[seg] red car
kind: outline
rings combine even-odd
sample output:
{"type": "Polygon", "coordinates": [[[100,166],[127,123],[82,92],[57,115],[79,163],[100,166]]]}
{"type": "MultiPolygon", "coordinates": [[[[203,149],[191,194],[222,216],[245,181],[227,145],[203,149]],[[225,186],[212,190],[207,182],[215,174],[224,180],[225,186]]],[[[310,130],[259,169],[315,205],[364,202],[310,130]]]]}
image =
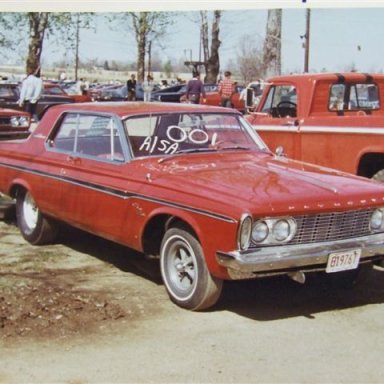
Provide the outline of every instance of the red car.
{"type": "Polygon", "coordinates": [[[87,102],[92,101],[91,97],[88,95],[84,95],[73,93],[68,92],[70,91],[65,91],[60,85],[52,83],[44,83],[44,89],[43,94],[46,95],[51,95],[67,97],[71,98],[74,102],[87,102]]]}
{"type": "Polygon", "coordinates": [[[8,137],[16,135],[24,134],[29,131],[30,123],[30,114],[26,112],[5,108],[0,108],[0,138],[8,137]]]}
{"type": "MultiPolygon", "coordinates": [[[[206,94],[206,98],[205,102],[201,100],[202,104],[203,104],[215,106],[219,106],[221,102],[221,97],[218,92],[218,85],[212,85],[210,84],[205,86],[206,94]]],[[[241,100],[240,97],[241,92],[244,87],[238,86],[236,86],[236,91],[232,96],[231,101],[234,109],[236,109],[242,112],[245,110],[245,104],[244,100],[241,100]]]]}
{"type": "Polygon", "coordinates": [[[306,273],[323,271],[338,280],[353,280],[363,263],[381,263],[384,256],[384,185],[370,180],[273,155],[240,113],[232,109],[185,104],[151,103],[104,103],[100,102],[56,106],[49,109],[35,130],[27,139],[0,142],[0,191],[16,200],[17,223],[24,239],[36,245],[54,241],[61,221],[159,258],[159,265],[166,289],[171,299],[181,307],[196,310],[212,307],[219,299],[224,280],[285,275],[304,283],[306,273]]]}

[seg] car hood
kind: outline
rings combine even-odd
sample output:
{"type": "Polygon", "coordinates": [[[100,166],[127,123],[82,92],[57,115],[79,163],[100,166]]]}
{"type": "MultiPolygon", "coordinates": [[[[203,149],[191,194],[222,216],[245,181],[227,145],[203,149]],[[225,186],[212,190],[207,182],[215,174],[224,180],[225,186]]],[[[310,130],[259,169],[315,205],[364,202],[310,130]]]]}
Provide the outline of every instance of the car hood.
{"type": "Polygon", "coordinates": [[[146,177],[152,186],[160,187],[167,199],[186,201],[186,197],[191,205],[211,207],[215,206],[232,207],[243,211],[270,214],[286,213],[292,211],[304,213],[321,210],[328,211],[357,208],[374,205],[384,204],[384,185],[355,176],[322,167],[257,152],[245,153],[199,154],[175,155],[160,161],[150,161],[145,167],[147,171],[146,177]]]}
{"type": "Polygon", "coordinates": [[[13,109],[7,108],[0,108],[0,116],[10,116],[14,115],[19,116],[23,115],[24,116],[29,116],[29,114],[27,112],[19,111],[13,109]]]}

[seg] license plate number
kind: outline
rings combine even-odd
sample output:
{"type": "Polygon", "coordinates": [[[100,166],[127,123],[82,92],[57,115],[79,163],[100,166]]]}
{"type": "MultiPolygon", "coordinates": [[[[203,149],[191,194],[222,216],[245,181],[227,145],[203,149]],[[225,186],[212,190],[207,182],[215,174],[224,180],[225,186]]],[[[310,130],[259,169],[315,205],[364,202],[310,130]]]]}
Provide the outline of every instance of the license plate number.
{"type": "Polygon", "coordinates": [[[347,270],[356,269],[358,266],[361,254],[361,249],[356,249],[352,250],[332,253],[329,256],[327,264],[326,271],[328,273],[343,271],[347,270]]]}

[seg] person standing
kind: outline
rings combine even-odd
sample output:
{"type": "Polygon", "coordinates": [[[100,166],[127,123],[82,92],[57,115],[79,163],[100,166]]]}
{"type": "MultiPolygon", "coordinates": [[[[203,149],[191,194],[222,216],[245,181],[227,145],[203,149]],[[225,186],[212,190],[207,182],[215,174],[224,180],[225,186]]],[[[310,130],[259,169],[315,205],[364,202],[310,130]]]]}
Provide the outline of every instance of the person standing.
{"type": "Polygon", "coordinates": [[[221,98],[221,106],[231,108],[232,106],[232,102],[231,100],[232,96],[235,92],[235,84],[233,80],[231,78],[231,72],[227,70],[224,74],[224,78],[219,84],[219,94],[221,98]]]}
{"type": "Polygon", "coordinates": [[[130,79],[127,82],[127,87],[128,97],[127,95],[128,101],[135,101],[136,99],[136,81],[135,76],[136,75],[132,74],[130,79]]]}
{"type": "Polygon", "coordinates": [[[148,75],[146,80],[143,83],[143,89],[144,93],[143,98],[144,102],[148,102],[151,101],[151,93],[153,89],[153,77],[150,75],[148,75]]]}
{"type": "Polygon", "coordinates": [[[32,70],[28,70],[28,76],[23,80],[19,97],[18,104],[20,108],[24,108],[26,112],[30,113],[32,121],[37,121],[38,119],[36,112],[37,103],[41,96],[43,91],[43,83],[40,77],[40,71],[39,67],[36,71],[32,70]]]}
{"type": "Polygon", "coordinates": [[[193,77],[192,79],[188,81],[186,91],[186,98],[188,102],[195,104],[199,104],[200,102],[200,97],[202,96],[203,97],[203,101],[205,101],[205,91],[203,82],[200,80],[200,76],[199,72],[195,71],[194,73],[193,71],[193,77]]]}

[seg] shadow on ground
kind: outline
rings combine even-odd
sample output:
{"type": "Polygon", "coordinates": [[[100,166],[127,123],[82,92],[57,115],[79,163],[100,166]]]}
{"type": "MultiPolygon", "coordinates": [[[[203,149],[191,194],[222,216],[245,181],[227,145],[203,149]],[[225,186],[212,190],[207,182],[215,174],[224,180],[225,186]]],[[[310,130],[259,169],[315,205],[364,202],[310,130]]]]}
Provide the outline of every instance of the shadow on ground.
{"type": "MultiPolygon", "coordinates": [[[[344,289],[333,286],[328,280],[324,274],[308,274],[306,283],[302,285],[293,281],[286,277],[277,277],[253,280],[225,282],[222,295],[218,303],[208,311],[230,311],[247,318],[259,321],[268,321],[294,317],[306,317],[310,319],[315,319],[317,314],[326,311],[331,311],[363,306],[373,304],[380,304],[384,302],[384,273],[376,270],[365,268],[360,275],[357,284],[351,288],[344,289]]],[[[134,274],[154,283],[158,286],[156,290],[164,290],[159,269],[158,260],[148,259],[138,252],[117,244],[66,226],[61,235],[60,243],[71,249],[90,256],[107,263],[123,272],[134,274]]]]}

